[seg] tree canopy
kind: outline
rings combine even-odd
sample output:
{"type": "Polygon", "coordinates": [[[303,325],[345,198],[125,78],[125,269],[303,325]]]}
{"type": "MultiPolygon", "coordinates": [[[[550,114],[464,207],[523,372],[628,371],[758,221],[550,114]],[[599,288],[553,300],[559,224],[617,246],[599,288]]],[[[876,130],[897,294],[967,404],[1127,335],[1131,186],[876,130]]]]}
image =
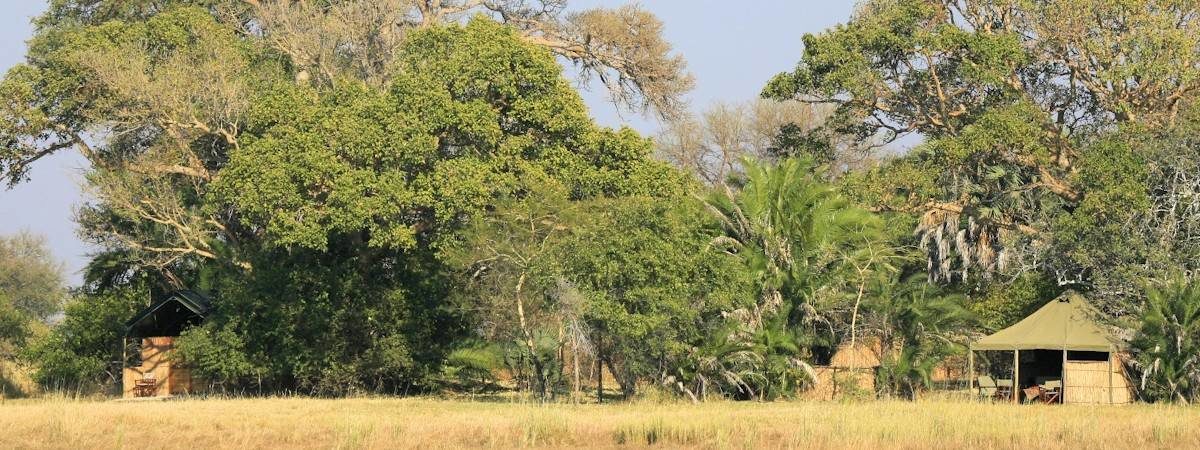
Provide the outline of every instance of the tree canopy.
{"type": "Polygon", "coordinates": [[[717,397],[766,400],[792,396],[818,381],[814,366],[827,363],[839,348],[869,346],[881,353],[876,395],[912,398],[980,332],[1010,324],[1070,287],[1090,295],[1113,325],[1131,331],[1148,389],[1161,398],[1194,398],[1185,338],[1172,350],[1158,344],[1187,334],[1194,295],[1186,283],[1146,290],[1194,270],[1200,250],[1197,152],[1200,129],[1200,13],[1195,2],[1171,0],[865,0],[844,24],[806,36],[797,66],[767,82],[758,101],[719,104],[694,116],[685,106],[691,79],[655,17],[636,6],[575,11],[559,0],[324,0],[52,0],[21,63],[0,79],[0,176],[11,186],[27,179],[30,165],[54,152],[80,151],[90,164],[83,180],[90,199],[76,211],[80,234],[97,248],[69,301],[42,244],[25,237],[0,241],[0,352],[22,346],[40,384],[50,387],[102,386],[115,380],[120,319],[160,295],[186,286],[213,297],[215,312],[178,338],[177,357],[214,388],[234,392],[333,395],[517,389],[540,399],[582,399],[590,386],[602,402],[609,379],[625,398],[656,390],[696,401],[717,397]],[[595,124],[573,82],[605,84],[616,104],[666,120],[655,138],[595,124]]]}

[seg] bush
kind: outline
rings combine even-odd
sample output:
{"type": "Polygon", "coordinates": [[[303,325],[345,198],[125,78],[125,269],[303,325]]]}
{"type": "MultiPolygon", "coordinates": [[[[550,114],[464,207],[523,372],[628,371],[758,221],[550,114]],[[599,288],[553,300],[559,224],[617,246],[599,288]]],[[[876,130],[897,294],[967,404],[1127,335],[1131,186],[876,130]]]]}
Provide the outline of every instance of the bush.
{"type": "Polygon", "coordinates": [[[450,389],[475,393],[493,391],[499,388],[495,376],[496,372],[503,367],[504,352],[497,346],[485,346],[463,348],[453,351],[448,355],[445,363],[442,367],[442,384],[450,389]]]}
{"type": "Polygon", "coordinates": [[[125,321],[145,305],[145,294],[136,288],[131,287],[98,294],[77,294],[67,304],[62,321],[43,336],[36,339],[21,356],[35,367],[33,379],[42,388],[52,390],[91,391],[117,387],[120,379],[120,362],[125,321]]]}
{"type": "Polygon", "coordinates": [[[175,342],[175,357],[188,365],[196,377],[203,379],[221,388],[237,385],[252,379],[261,378],[263,369],[252,363],[245,351],[245,346],[241,338],[230,330],[208,325],[186,329],[175,342]]]}
{"type": "Polygon", "coordinates": [[[1200,283],[1177,279],[1159,288],[1148,289],[1146,304],[1140,318],[1139,328],[1132,342],[1135,355],[1134,364],[1140,375],[1140,391],[1143,398],[1149,401],[1193,402],[1200,398],[1200,283]]]}

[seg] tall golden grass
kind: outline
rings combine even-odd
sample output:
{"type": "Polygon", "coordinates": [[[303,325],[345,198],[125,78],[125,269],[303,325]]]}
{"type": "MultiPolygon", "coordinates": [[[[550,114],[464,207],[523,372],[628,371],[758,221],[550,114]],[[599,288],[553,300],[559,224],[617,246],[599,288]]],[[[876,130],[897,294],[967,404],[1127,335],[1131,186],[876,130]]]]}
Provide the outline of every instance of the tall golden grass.
{"type": "Polygon", "coordinates": [[[819,403],[815,402],[672,404],[546,405],[415,399],[322,399],[280,398],[135,402],[103,402],[33,399],[0,402],[0,448],[166,449],[385,448],[538,447],[797,448],[1200,448],[1200,408],[1143,405],[1121,406],[1025,406],[934,401],[916,402],[819,403]]]}
{"type": "Polygon", "coordinates": [[[16,364],[3,358],[0,358],[0,399],[11,398],[19,398],[36,392],[36,387],[29,375],[28,371],[16,364]]]}

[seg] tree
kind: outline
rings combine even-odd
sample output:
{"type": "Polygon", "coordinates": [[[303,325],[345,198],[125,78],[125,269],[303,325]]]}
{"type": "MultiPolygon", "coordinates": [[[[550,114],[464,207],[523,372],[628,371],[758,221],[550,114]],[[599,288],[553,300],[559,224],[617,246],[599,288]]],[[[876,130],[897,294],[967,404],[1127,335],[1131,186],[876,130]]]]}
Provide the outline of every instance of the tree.
{"type": "Polygon", "coordinates": [[[148,290],[136,286],[100,292],[75,292],[66,304],[61,321],[53,326],[49,333],[31,342],[21,355],[35,367],[33,378],[43,389],[91,392],[109,392],[121,384],[122,340],[125,333],[124,322],[148,305],[148,290]]]}
{"type": "Polygon", "coordinates": [[[756,392],[784,395],[795,373],[803,369],[801,362],[830,354],[839,341],[838,331],[856,318],[856,296],[848,293],[859,286],[848,287],[856,272],[865,280],[867,272],[886,271],[885,259],[877,258],[871,248],[882,243],[882,223],[878,217],[853,205],[830,186],[816,179],[812,161],[786,158],[776,166],[767,166],[751,161],[745,162],[746,174],[738,192],[727,186],[717,188],[707,201],[707,206],[726,232],[713,242],[744,262],[759,289],[757,301],[748,308],[731,312],[740,322],[747,339],[763,343],[765,362],[773,361],[776,353],[787,361],[788,371],[774,370],[785,365],[773,364],[764,367],[764,374],[787,375],[762,377],[756,392]]]}
{"type": "Polygon", "coordinates": [[[546,359],[546,309],[541,306],[549,281],[541,265],[542,239],[559,233],[539,220],[547,210],[597,198],[666,194],[682,191],[682,177],[663,164],[649,160],[649,141],[628,130],[607,130],[595,126],[549,50],[524,42],[515,30],[478,17],[465,25],[431,27],[410,33],[398,50],[386,89],[347,80],[325,88],[287,83],[266,83],[249,104],[236,146],[199,199],[198,211],[217,212],[232,238],[215,240],[214,250],[226,251],[245,264],[182,265],[185,274],[215,290],[219,312],[185,340],[180,353],[233,388],[280,389],[297,388],[330,395],[369,391],[404,392],[437,388],[441,379],[440,361],[464,341],[481,337],[500,342],[519,342],[522,357],[533,366],[535,392],[550,394],[550,375],[560,368],[546,359]],[[481,323],[494,325],[478,335],[468,326],[481,323]],[[455,293],[479,293],[479,298],[458,298],[455,293]],[[221,365],[239,359],[253,364],[221,365]]]}
{"type": "Polygon", "coordinates": [[[892,395],[902,395],[915,400],[920,390],[931,388],[931,372],[950,357],[962,353],[965,332],[975,324],[975,317],[963,306],[964,302],[960,296],[948,293],[917,278],[886,280],[880,290],[882,294],[873,300],[868,308],[878,328],[884,353],[880,375],[881,390],[892,395]]]}
{"type": "Polygon", "coordinates": [[[1135,351],[1136,368],[1141,372],[1139,385],[1142,397],[1148,400],[1187,403],[1193,402],[1200,398],[1200,333],[1200,288],[1193,282],[1178,278],[1157,287],[1148,288],[1147,300],[1139,321],[1136,334],[1131,343],[1135,351]]]}
{"type": "Polygon", "coordinates": [[[644,111],[652,108],[668,118],[682,111],[682,95],[692,87],[692,80],[685,70],[685,62],[662,37],[662,25],[659,19],[633,4],[614,9],[591,9],[579,12],[566,12],[566,0],[497,0],[413,1],[397,0],[372,1],[356,0],[332,2],[328,7],[307,2],[259,1],[249,1],[251,22],[236,14],[231,15],[246,25],[244,33],[262,38],[290,58],[302,70],[296,73],[298,81],[332,84],[347,76],[377,85],[387,84],[390,66],[411,31],[442,25],[458,23],[474,14],[487,15],[518,30],[527,42],[544,47],[573,63],[585,78],[598,77],[619,105],[644,111]]]}
{"type": "Polygon", "coordinates": [[[746,318],[752,329],[777,312],[790,317],[788,325],[813,324],[825,320],[813,314],[824,309],[818,302],[840,299],[840,292],[832,288],[849,267],[847,256],[872,239],[882,223],[873,215],[852,205],[831,187],[813,178],[813,164],[807,160],[786,159],[774,167],[748,161],[745,177],[738,192],[729,187],[717,188],[706,204],[725,229],[725,235],[715,242],[744,259],[761,287],[760,297],[746,318]]]}
{"type": "MultiPolygon", "coordinates": [[[[741,175],[740,163],[746,158],[770,160],[787,155],[795,149],[783,147],[787,144],[781,139],[785,129],[793,129],[806,132],[819,127],[826,113],[823,108],[792,101],[780,102],[769,100],[757,100],[743,103],[716,103],[698,115],[687,115],[667,123],[656,139],[656,151],[666,160],[710,185],[726,183],[730,177],[741,175]]],[[[832,149],[822,147],[816,150],[820,155],[820,163],[832,163],[832,149]]]]}
{"type": "Polygon", "coordinates": [[[0,291],[8,300],[7,304],[17,313],[38,321],[45,321],[61,310],[66,295],[62,264],[54,260],[47,245],[45,238],[26,232],[22,232],[6,237],[0,236],[0,291]]]}
{"type": "Polygon", "coordinates": [[[446,258],[461,267],[472,279],[479,301],[467,303],[481,322],[490,325],[482,337],[501,342],[519,342],[529,362],[533,377],[532,391],[541,399],[547,398],[551,390],[548,378],[555,361],[548,361],[536,335],[563,325],[555,322],[555,309],[550,291],[554,286],[557,274],[554,252],[569,233],[576,232],[578,206],[570,202],[564,189],[548,179],[542,187],[500,204],[493,213],[474,223],[473,228],[465,233],[467,241],[446,258]]]}
{"type": "Polygon", "coordinates": [[[61,264],[54,260],[44,238],[27,232],[21,232],[11,236],[0,236],[0,359],[14,360],[30,339],[43,334],[50,318],[60,311],[67,294],[61,264]]]}
{"type": "MultiPolygon", "coordinates": [[[[938,187],[934,193],[893,191],[905,201],[901,208],[923,215],[916,229],[923,236],[933,278],[943,280],[971,273],[987,275],[1003,267],[1007,257],[1017,260],[1015,265],[1045,261],[1045,237],[1063,215],[1074,211],[1095,189],[1078,175],[1094,151],[1095,137],[1127,127],[1170,128],[1177,125],[1180,114],[1200,89],[1200,69],[1190,62],[1200,46],[1196,5],[1188,2],[1156,1],[1109,2],[1086,0],[976,2],[972,1],[882,0],[863,3],[849,22],[819,35],[806,35],[804,54],[796,70],[776,77],[764,91],[764,96],[834,104],[837,108],[828,126],[849,133],[894,139],[913,132],[926,138],[922,151],[910,157],[922,165],[933,165],[927,173],[938,187]]],[[[1076,266],[1040,267],[1065,283],[1088,275],[1076,266]]]]}
{"type": "Polygon", "coordinates": [[[1193,194],[1196,190],[1196,151],[1200,146],[1195,138],[1200,119],[1195,105],[1182,109],[1172,128],[1126,127],[1120,132],[1100,139],[1080,163],[1078,181],[1090,193],[1075,209],[1054,224],[1049,263],[1080,274],[1102,308],[1116,315],[1136,314],[1146,293],[1147,280],[1171,279],[1178,271],[1191,272],[1198,253],[1196,227],[1200,205],[1193,194]]]}
{"type": "Polygon", "coordinates": [[[709,242],[721,232],[713,218],[700,214],[702,207],[695,199],[679,196],[666,198],[632,197],[595,202],[589,205],[588,225],[569,237],[556,256],[563,266],[563,275],[585,300],[580,317],[592,335],[591,346],[602,364],[608,366],[626,397],[635,396],[639,385],[651,382],[696,398],[706,396],[706,389],[692,384],[687,373],[700,348],[706,346],[714,331],[726,328],[725,312],[747,307],[753,295],[746,270],[709,242]]]}
{"type": "MultiPolygon", "coordinates": [[[[188,172],[200,176],[205,158],[185,159],[190,142],[217,144],[208,148],[221,155],[220,141],[236,142],[243,96],[237,94],[256,87],[245,82],[262,72],[237,69],[264,68],[276,78],[324,88],[348,78],[379,87],[388,84],[394,59],[413,31],[460,22],[465,17],[479,13],[518,29],[524,41],[548,49],[578,65],[582,75],[599,77],[620,103],[633,108],[652,108],[669,117],[681,109],[681,97],[693,84],[683,61],[662,37],[662,22],[636,6],[567,13],[565,1],[446,1],[430,2],[345,0],[330,2],[195,0],[156,1],[56,0],[37,21],[39,31],[30,44],[27,64],[14,67],[0,84],[5,128],[0,129],[0,174],[11,184],[22,180],[33,162],[55,152],[76,147],[97,168],[125,162],[94,142],[93,136],[129,137],[122,147],[143,150],[146,144],[164,141],[184,153],[168,164],[151,164],[142,168],[155,174],[188,172]],[[158,33],[144,24],[178,21],[187,21],[187,32],[138,40],[125,31],[158,33]],[[213,108],[229,113],[219,117],[210,114],[213,108]],[[121,131],[138,129],[137,138],[121,131]],[[246,59],[247,52],[261,57],[246,59]]],[[[141,150],[123,156],[137,156],[141,150]]]]}

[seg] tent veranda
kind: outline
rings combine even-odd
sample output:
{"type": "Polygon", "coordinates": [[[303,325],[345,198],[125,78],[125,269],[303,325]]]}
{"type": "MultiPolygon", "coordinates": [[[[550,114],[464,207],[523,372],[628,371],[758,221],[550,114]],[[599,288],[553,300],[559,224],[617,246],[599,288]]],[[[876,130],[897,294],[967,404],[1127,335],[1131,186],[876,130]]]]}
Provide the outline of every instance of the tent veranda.
{"type": "MultiPolygon", "coordinates": [[[[1012,401],[1017,402],[1021,388],[1021,351],[1036,351],[1044,356],[1048,351],[1061,352],[1061,364],[1058,375],[1063,390],[1080,389],[1099,390],[1100,396],[1090,395],[1093,401],[1112,403],[1115,399],[1113,393],[1116,384],[1113,360],[1118,349],[1110,335],[1094,320],[1096,313],[1078,293],[1070,291],[1051,301],[1021,321],[971,344],[968,358],[970,387],[974,389],[974,351],[1012,351],[1013,355],[1012,401]],[[1106,355],[1103,364],[1094,359],[1073,361],[1069,358],[1071,352],[1087,352],[1106,355]],[[1069,376],[1074,376],[1070,385],[1066,382],[1069,376]],[[1098,377],[1090,372],[1098,372],[1098,377]]],[[[1084,391],[1075,391],[1071,397],[1082,402],[1084,391]]],[[[1063,391],[1059,397],[1064,402],[1073,402],[1063,391]]],[[[1120,384],[1128,386],[1122,370],[1120,384]]],[[[1122,395],[1122,401],[1128,396],[1122,395]]]]}

